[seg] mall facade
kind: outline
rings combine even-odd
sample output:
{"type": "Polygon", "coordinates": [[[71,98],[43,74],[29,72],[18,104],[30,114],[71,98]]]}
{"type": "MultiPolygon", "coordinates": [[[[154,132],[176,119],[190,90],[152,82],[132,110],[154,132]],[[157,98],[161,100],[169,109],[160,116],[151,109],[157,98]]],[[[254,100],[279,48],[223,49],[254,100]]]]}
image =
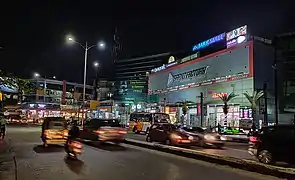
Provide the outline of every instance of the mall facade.
{"type": "MultiPolygon", "coordinates": [[[[233,127],[249,127],[252,123],[252,112],[250,104],[243,94],[246,92],[253,93],[254,90],[258,90],[263,88],[263,84],[266,83],[268,87],[267,91],[268,97],[268,110],[267,112],[269,121],[273,121],[273,104],[272,100],[273,94],[273,72],[272,68],[273,52],[273,48],[261,42],[249,37],[248,41],[243,43],[228,47],[208,55],[202,56],[186,62],[178,64],[149,75],[148,92],[150,96],[157,96],[158,100],[158,105],[164,105],[164,112],[169,113],[172,120],[181,119],[182,110],[181,106],[181,102],[190,102],[188,108],[186,125],[191,126],[215,126],[218,124],[224,125],[223,103],[218,95],[233,93],[239,95],[229,102],[229,111],[227,119],[227,125],[233,127]],[[203,121],[201,125],[201,103],[200,94],[203,93],[203,121]]],[[[263,118],[263,98],[260,107],[258,110],[258,118],[263,118]]]]}

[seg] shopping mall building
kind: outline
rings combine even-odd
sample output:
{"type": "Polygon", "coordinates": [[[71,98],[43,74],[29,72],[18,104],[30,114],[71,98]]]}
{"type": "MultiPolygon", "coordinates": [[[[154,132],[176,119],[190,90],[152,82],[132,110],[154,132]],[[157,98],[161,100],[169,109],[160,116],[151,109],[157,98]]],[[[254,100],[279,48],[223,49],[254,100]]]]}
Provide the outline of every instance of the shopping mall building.
{"type": "MultiPolygon", "coordinates": [[[[190,102],[186,124],[193,126],[200,126],[201,113],[200,98],[200,94],[203,93],[203,126],[214,126],[219,123],[224,125],[223,103],[219,97],[220,94],[228,94],[233,93],[239,95],[229,102],[229,110],[227,122],[228,126],[242,127],[251,125],[252,115],[250,104],[243,94],[247,92],[251,93],[255,90],[263,88],[263,84],[266,83],[268,87],[268,111],[269,121],[273,121],[273,105],[272,101],[273,87],[273,72],[272,68],[273,58],[273,48],[260,40],[256,40],[245,33],[244,42],[231,44],[235,40],[239,39],[237,34],[229,38],[231,32],[221,34],[214,38],[226,45],[222,50],[203,56],[201,48],[214,44],[212,38],[194,47],[194,51],[199,49],[201,56],[187,61],[179,61],[173,66],[162,68],[160,71],[149,74],[149,96],[157,96],[159,104],[166,107],[164,111],[170,114],[171,119],[175,121],[182,113],[181,102],[187,101],[190,102]]],[[[263,109],[258,109],[258,118],[263,117],[259,115],[264,114],[263,109]]],[[[263,107],[263,98],[262,101],[260,107],[263,107]]]]}

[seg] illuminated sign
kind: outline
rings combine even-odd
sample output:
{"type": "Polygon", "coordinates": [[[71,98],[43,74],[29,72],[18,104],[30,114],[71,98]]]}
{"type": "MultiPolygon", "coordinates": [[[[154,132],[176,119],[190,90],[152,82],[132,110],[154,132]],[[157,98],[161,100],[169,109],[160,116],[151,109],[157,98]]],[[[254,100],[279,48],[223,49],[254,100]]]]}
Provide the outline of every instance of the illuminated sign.
{"type": "Polygon", "coordinates": [[[229,95],[226,93],[213,93],[212,96],[213,99],[215,99],[229,95]]]}
{"type": "Polygon", "coordinates": [[[231,31],[227,33],[226,34],[226,40],[229,41],[233,39],[238,38],[240,36],[245,36],[247,33],[247,25],[240,27],[231,31]]]}
{"type": "Polygon", "coordinates": [[[177,62],[173,62],[168,64],[167,63],[166,68],[173,66],[177,64],[177,62]]]}
{"type": "Polygon", "coordinates": [[[220,34],[214,37],[202,42],[198,44],[193,47],[193,51],[194,51],[210,46],[210,45],[221,41],[225,39],[225,33],[221,33],[223,34],[220,34]]]}
{"type": "Polygon", "coordinates": [[[198,52],[194,54],[186,57],[180,60],[180,63],[182,63],[198,58],[200,56],[200,52],[198,52]]]}
{"type": "Polygon", "coordinates": [[[173,83],[178,81],[179,82],[183,81],[187,79],[191,79],[191,78],[206,74],[207,70],[209,66],[205,66],[205,67],[200,68],[189,71],[182,73],[176,74],[174,75],[170,72],[168,76],[167,86],[169,86],[173,83]]]}
{"type": "Polygon", "coordinates": [[[226,34],[227,44],[227,48],[234,46],[241,43],[246,42],[247,38],[246,39],[247,31],[247,27],[246,25],[244,26],[231,31],[226,34]]]}
{"type": "Polygon", "coordinates": [[[151,72],[156,72],[166,69],[166,65],[164,63],[162,66],[152,69],[151,72]]]}
{"type": "Polygon", "coordinates": [[[174,56],[170,56],[168,60],[168,64],[174,62],[175,62],[175,57],[174,56]]]}

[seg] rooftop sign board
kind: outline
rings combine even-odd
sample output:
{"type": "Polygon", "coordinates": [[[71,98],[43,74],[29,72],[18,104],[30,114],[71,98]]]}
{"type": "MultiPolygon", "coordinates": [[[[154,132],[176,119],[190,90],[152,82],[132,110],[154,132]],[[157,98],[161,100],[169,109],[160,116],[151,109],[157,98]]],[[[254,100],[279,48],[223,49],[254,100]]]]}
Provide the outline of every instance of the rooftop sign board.
{"type": "Polygon", "coordinates": [[[207,40],[200,43],[194,46],[193,47],[193,51],[196,51],[204,48],[209,46],[213,44],[221,41],[225,39],[225,33],[221,33],[223,34],[220,34],[207,40]]]}

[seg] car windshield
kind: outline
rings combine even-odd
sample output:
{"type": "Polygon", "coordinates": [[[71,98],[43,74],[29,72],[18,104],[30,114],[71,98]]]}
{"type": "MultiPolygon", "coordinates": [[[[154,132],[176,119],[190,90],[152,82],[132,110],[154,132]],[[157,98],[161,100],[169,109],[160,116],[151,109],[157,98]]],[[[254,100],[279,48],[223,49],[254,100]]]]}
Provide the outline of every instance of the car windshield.
{"type": "Polygon", "coordinates": [[[49,129],[65,129],[65,125],[64,122],[56,121],[51,121],[49,124],[49,129]]]}

